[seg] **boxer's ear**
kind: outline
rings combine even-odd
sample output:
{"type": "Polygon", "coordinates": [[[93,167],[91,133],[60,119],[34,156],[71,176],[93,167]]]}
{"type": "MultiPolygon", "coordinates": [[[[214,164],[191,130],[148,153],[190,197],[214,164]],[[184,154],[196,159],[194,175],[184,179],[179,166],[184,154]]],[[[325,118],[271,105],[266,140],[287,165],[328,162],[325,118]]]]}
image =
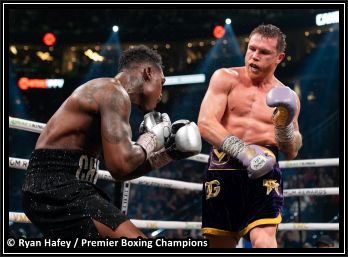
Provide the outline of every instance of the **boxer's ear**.
{"type": "Polygon", "coordinates": [[[152,70],[150,66],[145,66],[143,70],[143,77],[145,81],[147,81],[151,80],[152,76],[152,70]]]}
{"type": "Polygon", "coordinates": [[[278,54],[276,62],[278,64],[284,59],[285,55],[285,54],[286,53],[282,52],[278,54]]]}

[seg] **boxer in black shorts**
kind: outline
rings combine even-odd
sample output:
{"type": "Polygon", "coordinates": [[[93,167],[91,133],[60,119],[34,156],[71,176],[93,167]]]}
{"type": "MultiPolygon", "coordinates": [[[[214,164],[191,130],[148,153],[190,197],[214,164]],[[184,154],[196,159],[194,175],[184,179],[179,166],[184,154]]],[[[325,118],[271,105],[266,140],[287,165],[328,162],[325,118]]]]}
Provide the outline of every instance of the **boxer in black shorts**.
{"type": "Polygon", "coordinates": [[[288,160],[295,158],[302,145],[302,137],[299,131],[298,118],[300,111],[300,100],[296,93],[288,87],[284,85],[275,77],[274,73],[279,63],[284,59],[286,45],[285,36],[281,30],[272,24],[258,26],[251,32],[245,58],[245,65],[241,67],[222,68],[214,72],[205,96],[202,102],[198,120],[198,125],[203,138],[216,149],[212,151],[209,169],[206,173],[204,184],[202,228],[204,236],[209,239],[210,247],[235,248],[241,236],[249,238],[254,248],[273,248],[277,247],[276,235],[277,227],[281,220],[281,208],[283,204],[282,189],[282,177],[277,162],[277,149],[284,154],[284,158],[288,160]],[[230,160],[225,163],[226,158],[230,160]]]}
{"type": "Polygon", "coordinates": [[[94,157],[89,156],[80,150],[68,150],[38,149],[33,151],[31,156],[25,183],[23,186],[24,207],[26,214],[31,221],[38,226],[45,236],[65,238],[73,237],[79,234],[89,237],[99,237],[100,235],[92,220],[100,222],[113,230],[129,219],[119,211],[120,210],[111,203],[107,195],[95,185],[97,181],[99,161],[94,157]]]}
{"type": "Polygon", "coordinates": [[[46,237],[109,237],[113,238],[146,236],[137,228],[111,203],[107,195],[96,186],[99,161],[98,157],[103,153],[106,168],[116,180],[128,180],[139,177],[154,169],[158,169],[174,159],[179,160],[199,153],[201,149],[201,138],[196,124],[186,120],[179,120],[172,124],[167,114],[153,111],[161,98],[162,87],[165,81],[163,73],[161,56],[146,46],[140,45],[124,52],[119,61],[119,73],[113,78],[97,78],[82,85],[73,92],[50,119],[40,135],[30,159],[22,191],[24,211],[34,225],[40,228],[46,237]],[[141,124],[139,138],[133,144],[129,120],[132,103],[145,113],[144,120],[141,124]],[[185,144],[188,138],[195,139],[185,144]]]}

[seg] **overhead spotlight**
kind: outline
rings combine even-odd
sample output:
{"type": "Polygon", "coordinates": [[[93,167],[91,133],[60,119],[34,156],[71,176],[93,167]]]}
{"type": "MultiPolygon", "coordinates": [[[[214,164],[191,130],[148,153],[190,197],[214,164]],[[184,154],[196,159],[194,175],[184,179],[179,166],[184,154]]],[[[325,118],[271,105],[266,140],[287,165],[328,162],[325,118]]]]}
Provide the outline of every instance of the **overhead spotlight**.
{"type": "Polygon", "coordinates": [[[231,19],[229,18],[228,17],[225,21],[226,24],[231,24],[231,19]]]}
{"type": "Polygon", "coordinates": [[[222,38],[224,36],[225,32],[225,30],[223,26],[217,25],[219,26],[215,26],[213,32],[214,37],[220,39],[218,38],[222,38]]]}
{"type": "Polygon", "coordinates": [[[119,27],[115,25],[115,26],[112,27],[112,29],[114,32],[118,32],[119,28],[119,27]]]}
{"type": "Polygon", "coordinates": [[[54,34],[52,33],[46,33],[43,38],[44,39],[42,39],[45,45],[48,46],[53,46],[56,41],[56,38],[54,34]]]}

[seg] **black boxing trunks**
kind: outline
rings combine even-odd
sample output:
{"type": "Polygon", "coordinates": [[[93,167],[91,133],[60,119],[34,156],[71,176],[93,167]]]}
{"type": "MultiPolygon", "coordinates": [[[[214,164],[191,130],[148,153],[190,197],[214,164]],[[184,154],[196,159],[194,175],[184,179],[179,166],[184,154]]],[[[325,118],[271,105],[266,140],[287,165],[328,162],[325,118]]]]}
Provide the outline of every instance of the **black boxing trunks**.
{"type": "Polygon", "coordinates": [[[96,238],[101,237],[94,224],[93,219],[100,222],[113,230],[119,225],[128,219],[119,209],[112,204],[108,195],[96,186],[99,162],[95,157],[89,156],[81,151],[75,150],[37,149],[32,152],[22,188],[24,212],[28,217],[42,232],[45,237],[58,238],[74,238],[78,237],[91,238],[96,238]]]}
{"type": "MultiPolygon", "coordinates": [[[[223,152],[219,152],[217,149],[213,148],[210,153],[209,162],[203,180],[202,209],[202,233],[220,236],[227,236],[235,238],[237,242],[242,236],[249,240],[249,233],[251,229],[259,225],[274,224],[279,224],[281,221],[281,212],[284,203],[282,173],[277,162],[272,171],[257,179],[249,179],[247,171],[239,161],[232,158],[223,152]]],[[[278,149],[273,146],[264,146],[273,152],[278,160],[278,149]]]]}

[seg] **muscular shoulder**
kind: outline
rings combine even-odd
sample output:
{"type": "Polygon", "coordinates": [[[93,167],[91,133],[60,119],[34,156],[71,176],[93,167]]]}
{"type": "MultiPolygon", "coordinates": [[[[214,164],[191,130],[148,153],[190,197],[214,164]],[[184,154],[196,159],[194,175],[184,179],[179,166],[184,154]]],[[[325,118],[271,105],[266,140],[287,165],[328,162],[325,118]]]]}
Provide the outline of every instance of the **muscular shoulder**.
{"type": "Polygon", "coordinates": [[[239,78],[240,76],[240,72],[238,68],[222,68],[215,71],[212,77],[212,79],[219,79],[225,81],[233,81],[239,78]]]}
{"type": "Polygon", "coordinates": [[[237,84],[240,79],[240,70],[237,68],[222,68],[215,71],[210,81],[210,87],[215,88],[219,90],[229,91],[230,90],[237,84]]]}
{"type": "Polygon", "coordinates": [[[86,106],[97,111],[101,108],[106,105],[123,105],[130,106],[130,100],[128,94],[120,84],[115,78],[99,78],[89,81],[78,88],[73,94],[74,97],[78,99],[78,101],[86,104],[86,106]]]}

